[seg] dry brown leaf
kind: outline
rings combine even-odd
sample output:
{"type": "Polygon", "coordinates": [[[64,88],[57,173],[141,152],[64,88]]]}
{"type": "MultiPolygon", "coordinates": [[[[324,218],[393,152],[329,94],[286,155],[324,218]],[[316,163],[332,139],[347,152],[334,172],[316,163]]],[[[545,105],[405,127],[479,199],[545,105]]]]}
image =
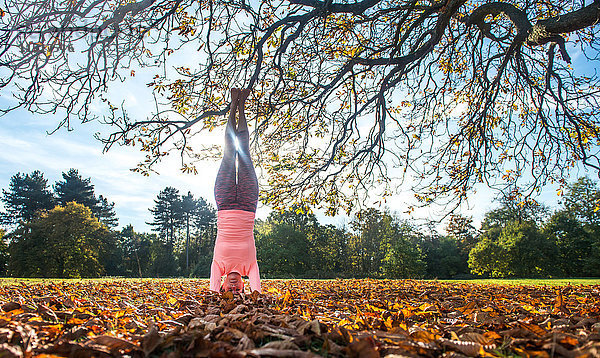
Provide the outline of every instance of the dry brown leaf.
{"type": "Polygon", "coordinates": [[[1,307],[3,311],[7,312],[21,308],[21,306],[19,303],[15,302],[6,302],[8,303],[4,303],[1,307]]]}
{"type": "Polygon", "coordinates": [[[261,348],[257,349],[251,350],[247,353],[261,357],[263,356],[268,357],[275,357],[304,358],[322,358],[319,355],[309,352],[294,350],[277,349],[269,348],[261,348]]]}
{"type": "Polygon", "coordinates": [[[291,340],[284,340],[280,341],[273,341],[268,343],[261,347],[262,348],[270,348],[280,350],[299,350],[300,348],[291,340]]]}
{"type": "Polygon", "coordinates": [[[442,344],[445,346],[456,350],[470,357],[475,357],[485,355],[482,345],[476,342],[468,341],[442,340],[442,344]]]}
{"type": "Polygon", "coordinates": [[[370,337],[365,337],[367,338],[360,339],[352,343],[347,347],[346,352],[349,357],[364,358],[374,358],[381,357],[376,349],[376,344],[374,340],[370,337]]]}
{"type": "Polygon", "coordinates": [[[485,346],[494,344],[494,340],[481,334],[474,332],[468,332],[470,333],[465,333],[460,335],[458,340],[465,341],[475,342],[485,346]]]}
{"type": "Polygon", "coordinates": [[[162,338],[158,332],[155,324],[152,321],[150,324],[148,333],[142,337],[141,347],[144,352],[146,356],[153,352],[156,347],[162,342],[162,338]]]}
{"type": "Polygon", "coordinates": [[[116,337],[105,335],[93,337],[92,336],[91,340],[98,344],[106,346],[111,352],[126,350],[128,351],[135,350],[139,350],[140,348],[139,346],[123,339],[116,337]]]}

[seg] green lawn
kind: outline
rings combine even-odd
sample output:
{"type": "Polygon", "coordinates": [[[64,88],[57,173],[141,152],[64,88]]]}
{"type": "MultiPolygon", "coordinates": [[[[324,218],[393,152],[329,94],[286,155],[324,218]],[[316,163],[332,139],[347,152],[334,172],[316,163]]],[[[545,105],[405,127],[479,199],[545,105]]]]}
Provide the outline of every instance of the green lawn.
{"type": "Polygon", "coordinates": [[[477,284],[488,284],[511,285],[548,285],[553,286],[576,285],[600,285],[600,278],[566,278],[564,279],[483,279],[461,280],[437,280],[443,282],[470,283],[477,284]]]}
{"type": "MultiPolygon", "coordinates": [[[[433,281],[455,283],[484,284],[513,285],[548,285],[553,286],[576,285],[600,285],[600,278],[569,278],[565,279],[482,279],[460,280],[425,280],[428,281],[433,281]]],[[[99,281],[126,280],[137,281],[141,280],[145,281],[150,280],[171,281],[184,280],[191,280],[186,278],[164,279],[142,278],[144,279],[134,278],[119,278],[105,277],[107,278],[87,279],[51,279],[29,278],[0,278],[0,285],[10,285],[24,283],[43,283],[53,281],[64,281],[68,282],[89,281],[99,281]]]]}
{"type": "MultiPolygon", "coordinates": [[[[54,279],[46,278],[0,278],[0,285],[9,285],[25,283],[26,284],[30,283],[33,284],[39,283],[58,282],[69,282],[92,281],[99,282],[106,281],[121,280],[138,281],[143,280],[145,281],[153,279],[149,278],[145,278],[141,279],[137,278],[124,278],[107,277],[103,278],[94,278],[72,279],[52,278],[54,279]]],[[[167,281],[180,280],[184,279],[157,279],[156,280],[167,281]]]]}

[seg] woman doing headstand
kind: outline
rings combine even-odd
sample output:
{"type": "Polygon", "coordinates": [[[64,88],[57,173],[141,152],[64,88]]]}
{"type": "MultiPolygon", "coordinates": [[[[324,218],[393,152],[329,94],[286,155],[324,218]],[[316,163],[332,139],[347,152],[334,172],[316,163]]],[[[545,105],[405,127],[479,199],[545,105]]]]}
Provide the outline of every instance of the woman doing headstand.
{"type": "Polygon", "coordinates": [[[244,286],[242,276],[248,276],[250,283],[251,290],[261,292],[261,287],[253,232],[255,215],[258,199],[258,182],[249,151],[249,135],[244,110],[245,101],[250,93],[249,89],[240,90],[232,87],[230,110],[225,137],[224,155],[218,172],[214,189],[218,212],[217,217],[217,236],[211,268],[210,287],[211,291],[242,291],[244,286]],[[239,111],[239,118],[236,125],[235,112],[239,111]],[[225,274],[226,278],[221,286],[221,279],[225,274]]]}

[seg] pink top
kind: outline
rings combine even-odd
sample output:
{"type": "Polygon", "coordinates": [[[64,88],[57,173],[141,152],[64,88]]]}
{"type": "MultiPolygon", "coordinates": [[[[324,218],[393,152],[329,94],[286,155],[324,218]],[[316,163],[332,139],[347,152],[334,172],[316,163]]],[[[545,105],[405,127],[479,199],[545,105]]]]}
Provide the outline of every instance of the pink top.
{"type": "Polygon", "coordinates": [[[239,210],[222,210],[217,212],[217,236],[215,244],[213,260],[211,267],[210,290],[219,292],[221,287],[221,277],[232,272],[236,272],[243,276],[248,276],[250,283],[251,291],[255,291],[261,292],[259,272],[256,255],[256,250],[253,232],[255,213],[249,211],[239,210]]]}

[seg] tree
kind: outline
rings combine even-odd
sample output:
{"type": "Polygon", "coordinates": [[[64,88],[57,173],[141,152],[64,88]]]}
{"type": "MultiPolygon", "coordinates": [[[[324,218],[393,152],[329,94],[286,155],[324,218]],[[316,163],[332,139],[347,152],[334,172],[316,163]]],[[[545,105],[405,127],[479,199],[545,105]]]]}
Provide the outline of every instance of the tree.
{"type": "Polygon", "coordinates": [[[564,275],[571,276],[596,276],[600,275],[600,226],[600,191],[596,183],[586,177],[582,177],[575,182],[568,185],[562,201],[563,208],[555,213],[547,224],[545,230],[549,236],[554,237],[557,243],[560,255],[560,259],[558,263],[562,270],[564,275]]]}
{"type": "Polygon", "coordinates": [[[509,193],[508,195],[503,195],[500,200],[500,207],[497,208],[485,213],[484,219],[481,225],[483,231],[498,227],[504,227],[508,224],[515,221],[519,222],[530,221],[540,224],[545,221],[545,220],[549,214],[548,208],[542,204],[532,200],[518,201],[509,193]]]}
{"type": "Polygon", "coordinates": [[[406,221],[395,221],[391,227],[391,236],[388,243],[386,243],[387,251],[382,261],[382,271],[385,277],[392,278],[419,278],[423,276],[425,272],[426,265],[423,259],[421,248],[417,243],[422,243],[423,239],[423,235],[414,227],[406,221]]]}
{"type": "Polygon", "coordinates": [[[178,190],[172,187],[167,187],[157,194],[154,207],[149,209],[153,216],[153,222],[146,223],[154,227],[152,231],[157,231],[160,237],[165,240],[167,244],[173,247],[176,239],[176,233],[178,229],[182,224],[182,214],[181,199],[178,190]]]}
{"type": "Polygon", "coordinates": [[[321,278],[350,277],[353,275],[352,269],[353,269],[351,260],[352,252],[350,245],[351,239],[351,234],[344,228],[340,228],[330,224],[328,225],[320,225],[316,234],[312,239],[310,252],[313,259],[311,265],[312,277],[321,278]]]}
{"type": "MultiPolygon", "coordinates": [[[[212,234],[212,230],[216,223],[216,211],[204,198],[195,198],[190,191],[185,196],[181,196],[176,188],[167,187],[157,194],[154,207],[149,209],[153,216],[153,221],[148,223],[158,235],[161,242],[153,242],[151,247],[152,257],[152,275],[161,276],[172,276],[178,274],[190,275],[205,274],[206,264],[205,256],[211,256],[215,238],[212,234]]],[[[210,268],[210,261],[207,266],[210,268]]]]}
{"type": "Polygon", "coordinates": [[[350,225],[356,234],[356,240],[353,248],[357,261],[357,272],[361,275],[373,277],[381,276],[398,278],[399,277],[413,277],[420,276],[424,270],[424,265],[421,258],[421,252],[416,243],[421,239],[415,240],[414,236],[421,237],[416,229],[405,222],[400,221],[388,213],[371,208],[357,213],[350,225]]]}
{"type": "Polygon", "coordinates": [[[556,244],[553,239],[544,235],[533,221],[521,221],[515,220],[508,223],[502,228],[496,227],[488,231],[469,253],[469,266],[473,273],[481,275],[490,275],[494,277],[547,277],[559,273],[556,266],[556,261],[558,257],[558,252],[556,244]]]}
{"type": "Polygon", "coordinates": [[[559,268],[561,274],[567,277],[586,277],[597,276],[600,272],[595,270],[593,262],[599,258],[595,253],[594,241],[590,232],[585,230],[581,222],[578,221],[575,216],[566,211],[557,211],[551,218],[544,228],[544,233],[555,241],[558,249],[558,258],[554,264],[559,268]]]}
{"type": "Polygon", "coordinates": [[[426,267],[426,276],[432,278],[452,278],[459,277],[468,273],[467,267],[468,253],[465,257],[459,247],[459,242],[455,237],[425,237],[421,245],[421,249],[423,253],[426,267]]]}
{"type": "Polygon", "coordinates": [[[188,273],[190,277],[209,277],[213,256],[214,246],[217,234],[216,221],[213,224],[203,229],[202,231],[197,233],[191,241],[190,250],[192,254],[190,261],[190,268],[188,273]]]}
{"type": "Polygon", "coordinates": [[[107,198],[102,195],[98,195],[98,203],[95,211],[95,215],[99,220],[110,228],[115,228],[118,224],[118,219],[116,213],[114,209],[115,203],[113,202],[109,202],[107,198]]]}
{"type": "Polygon", "coordinates": [[[150,252],[151,240],[149,235],[135,232],[132,225],[128,225],[121,230],[118,236],[119,238],[118,245],[123,254],[123,263],[125,275],[129,277],[138,277],[142,278],[147,273],[150,260],[150,252]]]}
{"type": "Polygon", "coordinates": [[[8,190],[2,190],[2,196],[1,200],[6,208],[6,212],[1,214],[2,221],[9,224],[15,224],[20,221],[29,222],[41,211],[52,209],[55,205],[53,195],[42,172],[37,170],[29,174],[18,173],[12,176],[10,181],[8,190]]]}
{"type": "Polygon", "coordinates": [[[280,212],[273,211],[264,223],[257,223],[255,237],[257,249],[257,256],[260,269],[267,277],[306,277],[317,272],[315,267],[323,263],[314,255],[307,255],[308,252],[319,254],[314,251],[314,238],[320,226],[314,214],[305,211],[298,207],[293,209],[280,212]]]}
{"type": "Polygon", "coordinates": [[[6,276],[7,271],[7,267],[9,256],[8,249],[8,245],[5,239],[5,235],[7,233],[2,229],[0,229],[0,276],[6,276]]]}
{"type": "Polygon", "coordinates": [[[272,222],[256,239],[258,264],[262,274],[266,277],[278,278],[291,277],[305,277],[310,267],[310,256],[306,254],[310,251],[310,244],[306,234],[289,224],[284,222],[272,222]]]}
{"type": "Polygon", "coordinates": [[[95,217],[109,227],[115,227],[118,220],[114,211],[114,203],[110,203],[106,198],[101,195],[97,198],[90,178],[85,179],[79,174],[78,170],[72,168],[68,171],[62,173],[63,181],[57,181],[54,185],[54,190],[58,203],[63,206],[70,202],[77,202],[89,208],[95,217]]]}
{"type": "Polygon", "coordinates": [[[93,105],[105,104],[104,120],[115,130],[102,139],[107,150],[113,145],[137,145],[147,156],[137,169],[147,174],[172,148],[180,152],[184,170],[194,171],[193,161],[204,154],[189,144],[189,137],[224,125],[228,106],[223,96],[228,86],[254,87],[249,106],[255,114],[254,129],[262,150],[255,156],[269,177],[270,190],[263,192],[262,200],[278,208],[296,204],[322,206],[332,215],[341,207],[350,211],[359,198],[375,194],[371,184],[382,186],[377,195],[391,195],[395,186],[406,182],[394,180],[387,167],[397,164],[416,179],[413,190],[423,203],[444,199],[461,201],[478,182],[505,189],[523,187],[515,192],[520,202],[549,180],[564,185],[567,172],[579,162],[597,172],[600,167],[597,142],[599,77],[594,74],[599,38],[595,35],[600,14],[599,1],[508,0],[504,2],[445,0],[431,2],[367,0],[348,1],[276,0],[250,2],[171,0],[72,2],[36,2],[8,0],[2,5],[4,30],[0,36],[1,87],[13,91],[17,102],[4,105],[3,112],[22,107],[36,113],[63,113],[63,119],[57,126],[70,128],[72,120],[94,120],[93,105]],[[107,96],[114,82],[134,80],[136,68],[157,69],[149,84],[157,101],[156,111],[149,116],[129,116],[126,106],[114,106],[107,96]],[[168,70],[179,54],[187,56],[194,50],[202,61],[168,70]],[[569,51],[576,48],[590,65],[571,67],[569,51]]]}
{"type": "Polygon", "coordinates": [[[177,274],[178,265],[175,261],[175,245],[179,243],[179,239],[176,234],[183,224],[183,218],[181,198],[178,190],[172,187],[167,187],[157,194],[154,207],[149,209],[153,216],[153,221],[147,223],[153,227],[152,230],[157,232],[159,240],[153,242],[151,250],[153,255],[151,259],[153,264],[151,270],[153,275],[157,277],[173,276],[177,274]]]}
{"type": "Polygon", "coordinates": [[[492,228],[483,235],[469,254],[468,265],[473,274],[495,277],[506,277],[510,269],[507,257],[507,249],[499,243],[498,239],[502,230],[499,228],[492,228]]]}
{"type": "Polygon", "coordinates": [[[568,185],[562,201],[565,210],[572,214],[585,225],[600,231],[600,191],[597,185],[597,183],[586,177],[581,177],[575,182],[568,185]]]}
{"type": "Polygon", "coordinates": [[[67,172],[62,172],[63,181],[57,181],[54,185],[54,191],[59,205],[65,205],[70,202],[76,202],[85,206],[92,210],[96,209],[98,202],[94,192],[94,185],[91,184],[91,179],[89,178],[84,179],[79,173],[77,169],[70,168],[67,172]]]}
{"type": "Polygon", "coordinates": [[[481,225],[481,234],[476,245],[470,251],[468,257],[468,266],[473,274],[497,277],[535,277],[560,274],[553,262],[558,256],[557,246],[553,238],[544,234],[539,228],[548,215],[548,210],[544,205],[532,200],[527,200],[520,202],[514,200],[513,193],[509,193],[500,199],[501,206],[486,213],[481,225]]]}
{"type": "Polygon", "coordinates": [[[392,220],[391,216],[385,214],[376,209],[370,208],[357,213],[350,225],[356,234],[355,246],[353,247],[357,260],[357,271],[365,275],[380,275],[382,261],[385,254],[382,250],[381,246],[387,233],[385,229],[389,229],[392,220]]]}
{"type": "Polygon", "coordinates": [[[101,257],[113,234],[93,216],[90,209],[83,205],[75,202],[70,202],[63,206],[58,206],[19,227],[11,234],[9,272],[14,277],[49,277],[66,278],[97,277],[104,272],[101,257]]]}
{"type": "MultiPolygon", "coordinates": [[[[452,276],[459,274],[465,274],[469,271],[467,265],[469,253],[477,243],[478,235],[477,231],[472,224],[472,217],[468,217],[453,213],[450,217],[446,227],[446,231],[449,237],[440,240],[439,245],[434,245],[433,250],[440,249],[437,255],[441,255],[440,259],[445,260],[445,270],[441,271],[452,276]],[[455,260],[450,255],[459,255],[455,260]],[[447,240],[452,240],[456,243],[453,244],[447,240]]],[[[439,268],[438,266],[435,270],[439,268]]]]}
{"type": "Polygon", "coordinates": [[[190,191],[188,194],[181,197],[181,208],[182,222],[185,228],[185,233],[186,237],[185,242],[185,254],[186,270],[189,270],[190,232],[191,229],[195,229],[196,233],[196,237],[202,231],[217,223],[216,222],[216,214],[214,209],[211,205],[207,203],[205,199],[200,197],[196,200],[190,191]]]}

